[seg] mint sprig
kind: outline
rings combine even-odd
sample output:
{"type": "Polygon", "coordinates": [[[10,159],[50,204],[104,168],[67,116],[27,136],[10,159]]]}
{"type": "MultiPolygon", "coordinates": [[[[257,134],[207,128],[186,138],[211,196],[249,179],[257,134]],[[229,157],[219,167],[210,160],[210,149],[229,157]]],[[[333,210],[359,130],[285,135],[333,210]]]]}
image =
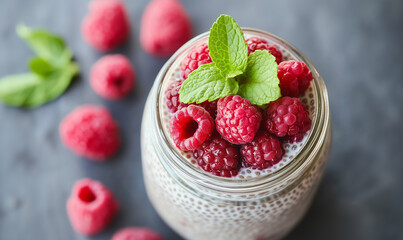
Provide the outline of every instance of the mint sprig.
{"type": "Polygon", "coordinates": [[[267,51],[256,51],[248,56],[248,48],[242,31],[233,18],[227,15],[221,15],[213,25],[210,31],[208,46],[209,47],[212,63],[201,66],[190,74],[185,82],[183,83],[179,92],[180,96],[180,101],[186,103],[200,103],[206,101],[212,101],[233,94],[237,94],[244,98],[248,99],[252,104],[259,105],[263,105],[275,100],[281,96],[277,74],[277,64],[274,56],[267,51]]]}
{"type": "Polygon", "coordinates": [[[224,97],[228,95],[235,94],[237,93],[239,87],[237,82],[232,78],[226,78],[224,74],[212,63],[208,64],[202,65],[197,69],[199,71],[194,71],[189,75],[187,80],[182,83],[182,86],[179,92],[180,96],[180,101],[192,103],[193,102],[199,103],[203,102],[207,100],[212,101],[216,99],[224,97]]]}
{"type": "Polygon", "coordinates": [[[282,96],[279,87],[279,80],[277,76],[278,65],[277,65],[275,57],[267,51],[263,50],[257,50],[249,55],[246,70],[244,75],[239,82],[240,85],[238,94],[242,97],[247,99],[253,104],[258,105],[262,105],[275,100],[282,96]]]}
{"type": "Polygon", "coordinates": [[[0,99],[4,104],[12,106],[32,108],[40,106],[58,97],[65,91],[70,84],[74,76],[78,74],[79,68],[75,62],[71,61],[72,53],[61,38],[50,33],[45,30],[37,30],[29,28],[20,24],[17,28],[17,32],[27,43],[37,55],[29,61],[30,73],[19,74],[4,77],[0,79],[0,99]]]}

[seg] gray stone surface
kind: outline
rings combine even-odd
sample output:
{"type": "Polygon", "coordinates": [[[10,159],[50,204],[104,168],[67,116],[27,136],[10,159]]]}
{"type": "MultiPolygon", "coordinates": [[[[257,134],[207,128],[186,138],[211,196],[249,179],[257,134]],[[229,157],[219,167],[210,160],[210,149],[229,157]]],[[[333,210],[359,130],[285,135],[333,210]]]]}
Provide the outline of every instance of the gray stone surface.
{"type": "MultiPolygon", "coordinates": [[[[333,148],[326,173],[312,207],[303,220],[286,239],[403,239],[403,193],[402,128],[403,78],[402,56],[403,30],[403,2],[398,0],[324,1],[317,0],[255,1],[188,1],[182,0],[193,20],[195,34],[207,31],[219,14],[225,13],[233,16],[241,26],[250,26],[270,31],[288,40],[302,50],[316,65],[325,80],[329,92],[334,134],[333,148]]],[[[86,45],[80,36],[80,23],[87,11],[87,1],[77,0],[0,0],[0,76],[26,71],[26,62],[32,53],[15,34],[14,27],[19,22],[44,27],[64,36],[82,69],[81,74],[62,97],[53,102],[34,110],[26,110],[0,106],[0,240],[32,239],[87,239],[73,232],[65,212],[65,203],[74,182],[83,177],[99,179],[112,189],[121,204],[120,214],[107,230],[91,239],[109,239],[117,229],[131,225],[147,226],[158,231],[168,239],[180,239],[177,235],[165,225],[153,209],[146,196],[142,178],[140,151],[140,121],[146,97],[156,75],[166,59],[159,59],[146,54],[139,45],[139,25],[142,12],[148,0],[127,1],[132,24],[132,33],[129,41],[115,52],[123,53],[131,59],[137,71],[138,82],[135,91],[125,100],[114,102],[103,100],[92,91],[88,83],[90,66],[102,55],[86,45]],[[74,108],[83,104],[97,104],[107,106],[121,125],[124,145],[117,158],[105,163],[95,163],[78,157],[62,146],[58,132],[58,125],[62,118],[74,108]]]]}

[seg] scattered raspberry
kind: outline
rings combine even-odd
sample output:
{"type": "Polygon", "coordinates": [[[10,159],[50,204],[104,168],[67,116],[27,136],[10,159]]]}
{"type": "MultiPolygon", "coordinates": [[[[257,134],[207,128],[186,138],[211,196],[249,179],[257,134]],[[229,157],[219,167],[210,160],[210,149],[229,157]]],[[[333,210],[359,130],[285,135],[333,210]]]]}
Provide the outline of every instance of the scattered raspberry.
{"type": "Polygon", "coordinates": [[[129,19],[123,2],[119,0],[92,0],[89,6],[90,11],[83,21],[81,29],[83,37],[91,46],[100,51],[109,51],[115,48],[123,42],[128,37],[130,29],[129,19]]]}
{"type": "Polygon", "coordinates": [[[179,99],[179,91],[182,84],[182,81],[178,80],[173,82],[167,87],[165,94],[166,102],[169,112],[174,113],[179,110],[187,106],[188,106],[188,104],[180,102],[179,99]]]}
{"type": "Polygon", "coordinates": [[[102,161],[109,157],[113,156],[119,149],[121,142],[119,134],[119,129],[117,124],[114,120],[109,112],[106,108],[89,105],[85,105],[77,108],[67,116],[63,120],[60,125],[60,132],[61,138],[65,145],[78,155],[97,161],[102,161]]]}
{"type": "MultiPolygon", "coordinates": [[[[188,106],[189,104],[184,103],[180,102],[179,97],[179,91],[183,81],[179,80],[172,82],[167,88],[166,92],[165,93],[166,104],[168,109],[171,113],[175,113],[176,111],[181,109],[184,107],[188,106]]],[[[215,118],[217,110],[217,104],[218,100],[216,100],[211,102],[207,101],[198,104],[194,103],[191,104],[193,105],[197,105],[202,107],[209,112],[212,117],[215,118]]]]}
{"type": "Polygon", "coordinates": [[[194,150],[197,148],[210,137],[212,132],[214,129],[214,121],[210,114],[203,108],[195,105],[194,104],[177,111],[172,117],[170,121],[170,133],[174,142],[178,148],[184,151],[194,150]]]}
{"type": "Polygon", "coordinates": [[[93,235],[101,231],[109,224],[116,214],[119,208],[119,205],[113,195],[101,182],[86,178],[75,183],[70,197],[67,202],[67,212],[73,227],[78,233],[85,235],[93,235]]]}
{"type": "Polygon", "coordinates": [[[112,236],[112,240],[163,240],[163,239],[160,235],[153,231],[149,229],[145,228],[128,227],[123,229],[122,229],[117,232],[112,236]]]}
{"type": "Polygon", "coordinates": [[[313,78],[311,72],[305,63],[292,60],[280,63],[278,67],[278,77],[280,81],[279,85],[283,96],[297,97],[303,94],[308,88],[313,78]]]}
{"type": "Polygon", "coordinates": [[[182,79],[186,80],[187,79],[189,74],[195,70],[200,66],[204,64],[207,64],[212,62],[209,52],[208,45],[205,43],[195,47],[183,60],[181,64],[181,75],[182,79]]]}
{"type": "Polygon", "coordinates": [[[153,55],[163,57],[167,57],[171,55],[181,46],[191,38],[192,34],[192,28],[189,16],[184,8],[178,0],[152,0],[146,8],[142,17],[140,36],[140,43],[145,51],[153,55]]]}
{"type": "Polygon", "coordinates": [[[274,45],[270,45],[264,40],[256,37],[252,37],[248,39],[247,38],[246,42],[248,46],[248,54],[249,54],[257,50],[266,50],[273,55],[276,59],[277,64],[281,64],[279,63],[282,62],[282,58],[283,58],[281,51],[274,45]]]}
{"type": "Polygon", "coordinates": [[[286,137],[288,141],[293,142],[297,142],[301,140],[306,132],[311,129],[311,121],[308,113],[305,107],[298,98],[282,97],[275,101],[270,103],[267,109],[266,114],[265,126],[268,131],[280,137],[286,137]]]}
{"type": "Polygon", "coordinates": [[[223,98],[218,101],[217,108],[216,127],[219,133],[228,141],[234,144],[244,144],[252,141],[256,133],[259,128],[261,120],[261,115],[258,109],[253,106],[248,100],[244,99],[237,95],[231,95],[223,98]]]}
{"type": "Polygon", "coordinates": [[[215,175],[224,177],[228,177],[237,176],[239,169],[238,158],[239,154],[237,148],[233,145],[225,140],[217,133],[213,135],[210,139],[205,142],[197,149],[193,153],[194,158],[195,158],[197,163],[204,171],[213,173],[215,175]]]}
{"type": "Polygon", "coordinates": [[[242,146],[240,151],[241,153],[242,159],[245,163],[244,166],[249,166],[255,169],[259,169],[261,170],[266,169],[272,166],[280,161],[282,157],[283,151],[280,143],[278,139],[274,136],[264,131],[260,131],[252,142],[246,144],[242,146]]]}
{"type": "Polygon", "coordinates": [[[113,100],[120,99],[124,97],[130,93],[134,86],[135,82],[135,72],[129,60],[125,56],[118,54],[112,55],[107,55],[98,60],[93,66],[91,70],[90,77],[90,83],[95,92],[96,92],[101,96],[105,98],[113,100]]]}

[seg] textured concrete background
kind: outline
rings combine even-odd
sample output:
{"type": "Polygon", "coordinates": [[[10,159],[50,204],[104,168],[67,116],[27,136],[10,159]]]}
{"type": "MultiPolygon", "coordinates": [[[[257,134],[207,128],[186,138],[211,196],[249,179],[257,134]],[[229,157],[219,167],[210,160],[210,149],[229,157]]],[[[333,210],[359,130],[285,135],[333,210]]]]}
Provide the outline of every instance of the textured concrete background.
{"type": "MultiPolygon", "coordinates": [[[[304,52],[316,65],[326,82],[329,93],[334,132],[333,147],[327,170],[311,209],[299,226],[286,239],[403,239],[403,186],[402,136],[403,132],[403,66],[402,56],[403,30],[403,2],[398,0],[324,1],[319,0],[249,1],[189,1],[181,0],[193,19],[195,35],[207,31],[219,14],[225,13],[234,17],[240,25],[263,29],[274,33],[288,40],[304,52]]],[[[31,26],[44,27],[61,35],[66,39],[82,69],[81,74],[62,97],[33,111],[0,106],[0,240],[35,239],[87,239],[73,232],[65,212],[65,203],[74,182],[83,177],[99,179],[115,193],[121,204],[121,210],[118,217],[107,230],[91,239],[109,239],[114,232],[120,228],[131,225],[147,226],[158,231],[168,239],[180,239],[159,218],[147,199],[142,179],[140,152],[140,121],[146,97],[156,75],[166,59],[160,59],[147,55],[139,46],[139,25],[142,12],[148,0],[127,1],[132,25],[131,39],[115,52],[123,53],[131,59],[137,71],[138,82],[135,91],[123,101],[111,102],[98,97],[90,88],[88,78],[90,67],[102,54],[96,52],[84,43],[79,32],[80,23],[87,11],[87,0],[0,0],[0,76],[26,71],[26,62],[33,54],[16,35],[13,27],[21,21],[31,26]],[[124,145],[118,156],[107,163],[94,163],[78,157],[62,146],[58,132],[58,125],[62,118],[74,108],[83,104],[102,104],[109,108],[121,126],[124,145]]]]}

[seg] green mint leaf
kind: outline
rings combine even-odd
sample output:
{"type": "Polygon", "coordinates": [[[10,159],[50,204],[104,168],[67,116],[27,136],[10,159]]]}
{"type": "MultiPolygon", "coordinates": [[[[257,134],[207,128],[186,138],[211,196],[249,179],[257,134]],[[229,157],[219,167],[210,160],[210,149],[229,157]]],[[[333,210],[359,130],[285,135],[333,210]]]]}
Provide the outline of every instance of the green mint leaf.
{"type": "Polygon", "coordinates": [[[44,77],[51,73],[51,72],[55,70],[54,67],[45,60],[44,59],[39,57],[34,57],[36,58],[32,58],[29,62],[29,67],[32,72],[44,77]]]}
{"type": "Polygon", "coordinates": [[[6,105],[31,108],[37,107],[58,97],[66,90],[74,76],[78,73],[79,69],[75,63],[70,63],[63,68],[56,70],[51,73],[46,77],[42,77],[39,75],[32,73],[21,74],[9,76],[0,79],[0,100],[4,102],[6,105]]]}
{"type": "Polygon", "coordinates": [[[36,86],[40,84],[41,80],[41,76],[31,73],[23,73],[25,74],[20,74],[7,76],[1,79],[0,80],[0,98],[6,105],[15,106],[23,106],[27,98],[30,94],[32,89],[36,86]]]}
{"type": "Polygon", "coordinates": [[[33,51],[41,58],[51,63],[55,66],[62,67],[69,63],[72,57],[72,53],[65,44],[63,39],[45,30],[39,29],[31,29],[24,25],[18,25],[16,30],[19,36],[26,41],[33,51]]]}
{"type": "Polygon", "coordinates": [[[188,80],[184,81],[179,92],[180,96],[180,101],[186,103],[200,103],[206,101],[206,100],[211,101],[227,96],[227,95],[236,94],[238,90],[238,83],[232,78],[227,79],[223,73],[212,63],[208,64],[202,65],[201,66],[190,74],[189,73],[188,80]]]}
{"type": "Polygon", "coordinates": [[[267,51],[257,50],[249,55],[246,70],[244,75],[239,81],[239,90],[238,94],[242,97],[248,99],[252,104],[261,105],[266,104],[279,98],[281,95],[279,84],[279,80],[277,74],[278,66],[273,55],[272,55],[267,51]]]}
{"type": "Polygon", "coordinates": [[[219,69],[225,74],[227,78],[232,78],[241,74],[244,72],[247,64],[248,52],[248,48],[245,42],[244,36],[242,31],[233,18],[227,15],[221,15],[213,25],[210,31],[208,46],[212,60],[219,69]]]}

